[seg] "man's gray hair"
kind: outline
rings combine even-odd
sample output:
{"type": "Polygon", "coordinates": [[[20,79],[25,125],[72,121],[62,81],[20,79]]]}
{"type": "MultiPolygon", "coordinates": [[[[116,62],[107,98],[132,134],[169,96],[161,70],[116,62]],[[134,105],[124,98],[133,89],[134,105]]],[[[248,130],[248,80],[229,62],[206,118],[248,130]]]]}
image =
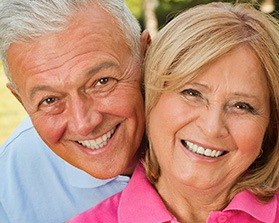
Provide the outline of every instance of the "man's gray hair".
{"type": "Polygon", "coordinates": [[[62,31],[66,29],[68,24],[67,23],[70,17],[79,10],[87,7],[91,4],[97,4],[112,15],[119,27],[133,55],[138,58],[140,53],[140,35],[141,29],[137,20],[133,15],[123,0],[1,0],[0,5],[0,54],[4,69],[8,79],[11,83],[11,79],[7,65],[7,50],[12,43],[28,41],[35,39],[50,33],[62,31]]]}

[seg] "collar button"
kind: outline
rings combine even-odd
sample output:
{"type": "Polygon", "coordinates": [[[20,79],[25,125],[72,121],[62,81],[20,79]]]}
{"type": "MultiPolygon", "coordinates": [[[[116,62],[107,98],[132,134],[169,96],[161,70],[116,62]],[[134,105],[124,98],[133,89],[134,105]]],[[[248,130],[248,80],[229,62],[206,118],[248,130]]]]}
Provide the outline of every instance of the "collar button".
{"type": "Polygon", "coordinates": [[[227,222],[228,218],[227,216],[223,215],[222,215],[218,217],[218,223],[223,223],[227,222]]]}

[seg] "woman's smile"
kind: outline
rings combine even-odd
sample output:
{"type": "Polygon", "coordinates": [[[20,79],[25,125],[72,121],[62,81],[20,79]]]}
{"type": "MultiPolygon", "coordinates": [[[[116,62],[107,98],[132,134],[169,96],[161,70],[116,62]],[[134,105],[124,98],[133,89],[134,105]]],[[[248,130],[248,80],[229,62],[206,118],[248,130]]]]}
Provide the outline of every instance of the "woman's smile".
{"type": "Polygon", "coordinates": [[[216,150],[202,147],[203,146],[198,146],[198,145],[193,143],[189,141],[183,140],[181,140],[182,145],[189,151],[191,151],[193,153],[205,156],[206,157],[217,158],[227,153],[227,151],[216,150]]]}

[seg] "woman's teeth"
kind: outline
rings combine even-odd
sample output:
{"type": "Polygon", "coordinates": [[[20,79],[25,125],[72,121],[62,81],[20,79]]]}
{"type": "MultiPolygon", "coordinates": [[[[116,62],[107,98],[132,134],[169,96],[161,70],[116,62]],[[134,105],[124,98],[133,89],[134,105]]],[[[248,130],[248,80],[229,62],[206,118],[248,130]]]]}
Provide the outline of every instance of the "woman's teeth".
{"type": "Polygon", "coordinates": [[[217,150],[213,150],[206,148],[204,148],[202,147],[187,141],[183,140],[181,141],[185,148],[186,148],[190,151],[194,153],[202,155],[208,157],[219,157],[223,155],[226,152],[217,150]]]}

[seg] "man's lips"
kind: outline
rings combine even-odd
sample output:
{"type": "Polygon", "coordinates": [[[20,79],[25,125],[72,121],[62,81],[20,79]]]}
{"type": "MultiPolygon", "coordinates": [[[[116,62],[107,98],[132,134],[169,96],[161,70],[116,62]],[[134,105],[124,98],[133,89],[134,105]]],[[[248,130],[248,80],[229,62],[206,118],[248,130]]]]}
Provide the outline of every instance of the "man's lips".
{"type": "Polygon", "coordinates": [[[87,148],[94,150],[104,147],[112,137],[115,132],[117,128],[117,126],[115,126],[115,127],[106,133],[96,139],[92,140],[87,140],[77,141],[79,144],[87,148]]]}

